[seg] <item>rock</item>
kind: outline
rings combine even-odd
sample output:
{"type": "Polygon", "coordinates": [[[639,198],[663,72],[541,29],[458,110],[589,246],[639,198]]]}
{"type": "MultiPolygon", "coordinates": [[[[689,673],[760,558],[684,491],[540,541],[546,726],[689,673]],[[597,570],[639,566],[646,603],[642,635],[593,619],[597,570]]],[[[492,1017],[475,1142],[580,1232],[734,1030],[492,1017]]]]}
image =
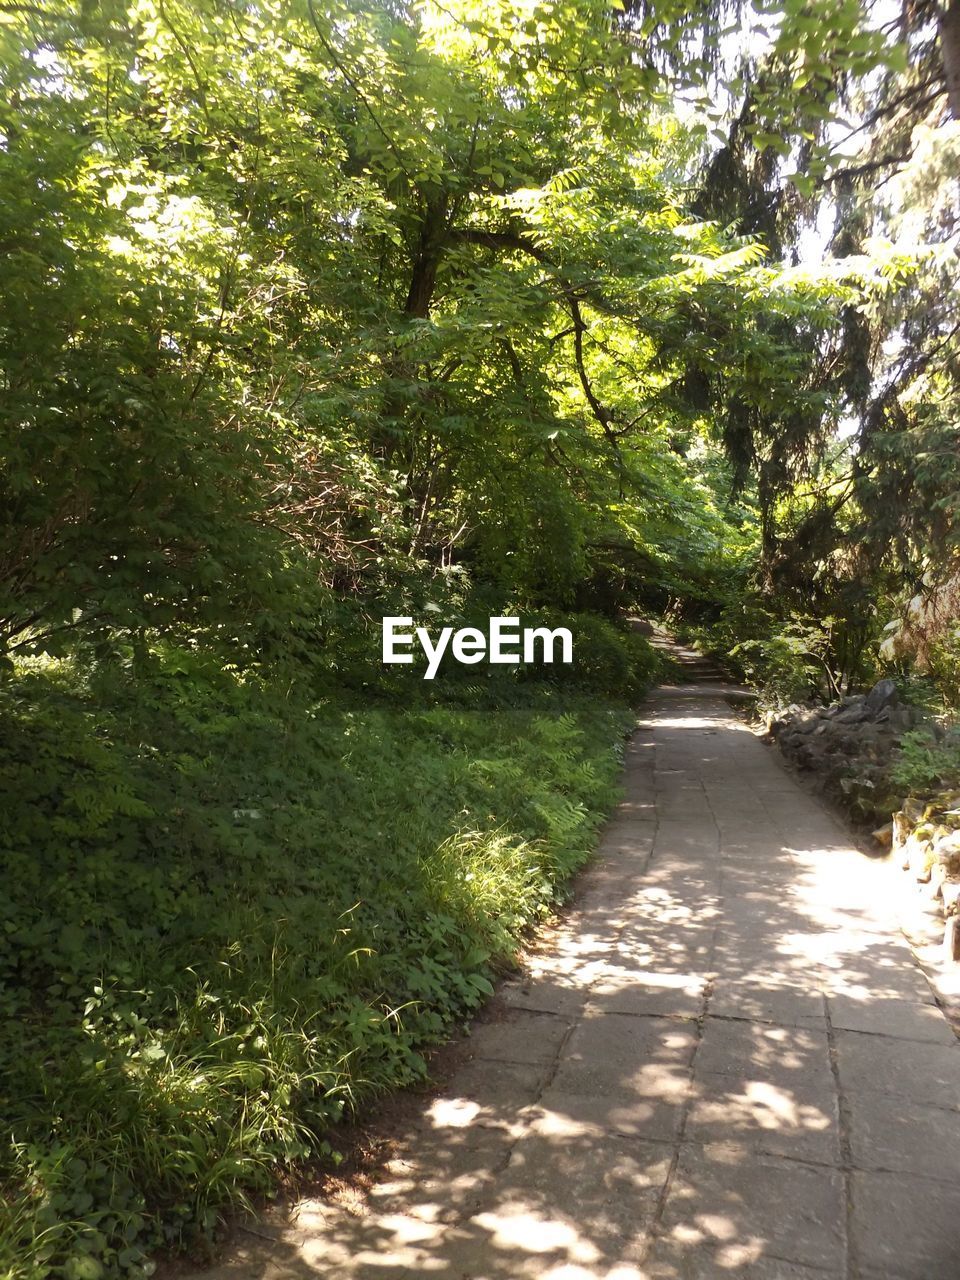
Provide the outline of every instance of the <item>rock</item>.
{"type": "Polygon", "coordinates": [[[960,875],[960,831],[950,831],[938,836],[933,846],[934,858],[944,868],[947,875],[960,875]]]}
{"type": "Polygon", "coordinates": [[[863,703],[852,703],[839,713],[835,718],[835,723],[850,724],[861,723],[869,718],[870,714],[863,703]]]}
{"type": "Polygon", "coordinates": [[[905,706],[892,706],[885,709],[880,715],[886,717],[886,724],[899,735],[913,727],[914,717],[910,708],[905,706]]]}
{"type": "Polygon", "coordinates": [[[941,899],[942,891],[942,885],[945,879],[945,872],[943,867],[935,863],[930,867],[929,882],[923,887],[923,891],[926,897],[933,901],[937,901],[941,899]]]}
{"type": "Polygon", "coordinates": [[[960,830],[945,830],[938,832],[935,842],[938,856],[944,855],[948,857],[956,853],[960,853],[960,830]]]}
{"type": "Polygon", "coordinates": [[[957,913],[960,908],[960,880],[945,879],[941,885],[941,897],[945,911],[948,915],[957,913]]]}
{"type": "Polygon", "coordinates": [[[912,797],[908,797],[904,803],[902,811],[911,824],[915,824],[922,819],[925,807],[924,802],[912,797]]]}
{"type": "Polygon", "coordinates": [[[893,842],[893,823],[888,823],[872,832],[872,837],[883,849],[891,849],[893,842]]]}
{"type": "Polygon", "coordinates": [[[918,849],[909,861],[909,870],[919,885],[927,885],[931,882],[932,867],[926,850],[918,849]]]}
{"type": "MultiPolygon", "coordinates": [[[[891,796],[890,761],[902,731],[901,715],[907,710],[899,702],[894,682],[881,680],[868,694],[847,695],[827,706],[789,706],[767,721],[782,753],[799,769],[813,774],[820,788],[859,816],[882,824],[900,802],[896,795],[891,796]]],[[[924,814],[915,802],[903,801],[904,814],[895,822],[885,848],[900,849],[924,814]]]]}
{"type": "Polygon", "coordinates": [[[883,709],[899,704],[899,696],[896,684],[892,679],[887,678],[879,681],[869,692],[866,696],[864,703],[865,710],[869,716],[876,717],[883,709]]]}
{"type": "Polygon", "coordinates": [[[948,919],[944,935],[943,946],[943,958],[946,963],[951,964],[960,960],[960,916],[954,915],[948,919]]]}
{"type": "Polygon", "coordinates": [[[933,860],[932,847],[928,840],[914,831],[909,837],[903,850],[906,867],[919,883],[927,883],[930,879],[931,867],[933,860]]]}
{"type": "Polygon", "coordinates": [[[893,833],[893,842],[892,847],[896,850],[904,847],[908,839],[914,823],[909,817],[905,808],[894,813],[892,821],[893,833]]]}

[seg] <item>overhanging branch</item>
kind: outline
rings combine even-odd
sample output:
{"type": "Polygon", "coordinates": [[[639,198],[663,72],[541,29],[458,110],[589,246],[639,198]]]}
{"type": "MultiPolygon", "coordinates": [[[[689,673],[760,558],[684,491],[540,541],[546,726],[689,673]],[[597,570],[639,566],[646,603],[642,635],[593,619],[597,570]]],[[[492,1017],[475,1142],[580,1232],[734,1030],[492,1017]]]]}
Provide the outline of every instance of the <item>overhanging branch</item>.
{"type": "Polygon", "coordinates": [[[559,285],[572,322],[571,326],[556,337],[572,335],[574,340],[574,355],[578,378],[589,406],[615,456],[622,487],[623,458],[617,432],[613,428],[616,417],[600,400],[594,390],[585,365],[583,342],[587,327],[575,288],[563,274],[560,268],[533,240],[516,230],[490,230],[468,227],[450,229],[451,243],[472,244],[492,249],[509,250],[524,253],[549,269],[559,285]]]}

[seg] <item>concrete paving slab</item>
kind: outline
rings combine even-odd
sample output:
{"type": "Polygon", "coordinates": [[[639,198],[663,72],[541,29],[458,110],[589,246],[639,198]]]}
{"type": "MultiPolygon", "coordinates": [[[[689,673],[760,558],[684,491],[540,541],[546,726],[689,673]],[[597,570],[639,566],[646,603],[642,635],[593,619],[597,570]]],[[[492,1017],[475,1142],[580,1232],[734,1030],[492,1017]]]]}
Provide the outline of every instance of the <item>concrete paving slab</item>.
{"type": "Polygon", "coordinates": [[[659,1073],[656,1080],[636,1088],[622,1086],[601,1094],[588,1088],[583,1077],[566,1078],[544,1090],[531,1115],[536,1116],[543,1110],[562,1117],[565,1123],[593,1131],[598,1137],[602,1134],[621,1135],[671,1143],[676,1141],[681,1130],[687,1104],[691,1095],[690,1083],[686,1075],[668,1078],[659,1073]]]}
{"type": "Polygon", "coordinates": [[[537,976],[529,975],[505,982],[498,990],[498,997],[506,1006],[536,1012],[545,1012],[563,1016],[576,1017],[586,1004],[589,989],[579,982],[575,984],[564,976],[546,973],[537,976]]]}
{"type": "Polygon", "coordinates": [[[810,989],[809,977],[796,986],[789,986],[781,979],[764,983],[757,981],[738,981],[720,975],[715,982],[709,1010],[713,1016],[760,1022],[767,1022],[788,1027],[809,1027],[822,1030],[826,1028],[824,999],[819,991],[810,989]]]}
{"type": "Polygon", "coordinates": [[[542,1123],[514,1147],[510,1160],[497,1181],[497,1189],[485,1211],[488,1216],[510,1212],[518,1202],[533,1208],[540,1219],[567,1221],[605,1257],[616,1261],[653,1220],[661,1189],[669,1172],[673,1152],[664,1144],[607,1135],[600,1143],[593,1136],[578,1134],[576,1129],[542,1123]]]}
{"type": "Polygon", "coordinates": [[[726,1144],[702,1148],[684,1143],[659,1228],[673,1245],[702,1250],[718,1266],[774,1252],[783,1260],[821,1269],[841,1271],[844,1264],[844,1211],[842,1175],[837,1171],[759,1154],[741,1144],[726,1144]]]}
{"type": "Polygon", "coordinates": [[[786,1085],[755,1074],[754,1076],[708,1075],[696,1080],[694,1097],[684,1130],[685,1140],[705,1144],[734,1140],[753,1151],[837,1167],[841,1165],[841,1153],[837,1096],[831,1084],[816,1086],[799,1081],[786,1085]]]}
{"type": "Polygon", "coordinates": [[[504,1062],[543,1064],[553,1062],[573,1023],[559,1015],[514,1008],[507,1011],[503,1017],[495,1021],[480,1022],[472,1031],[470,1038],[470,1051],[473,1058],[504,1062]]]}
{"type": "Polygon", "coordinates": [[[656,830],[655,820],[642,817],[638,814],[633,814],[629,820],[621,820],[609,825],[602,833],[597,853],[615,860],[619,868],[628,860],[635,860],[642,865],[647,859],[652,848],[656,830]]]}
{"type": "MultiPolygon", "coordinates": [[[[449,1230],[421,1270],[409,1270],[404,1280],[433,1275],[440,1280],[646,1280],[641,1269],[626,1259],[610,1260],[569,1221],[540,1217],[537,1206],[518,1202],[507,1211],[479,1215],[467,1224],[449,1230]]],[[[624,1252],[640,1253],[639,1246],[624,1246],[624,1252]]]]}
{"type": "Polygon", "coordinates": [[[907,1280],[955,1280],[960,1273],[960,1190],[955,1181],[949,1185],[892,1173],[854,1172],[852,1182],[853,1211],[851,1241],[857,1258],[863,1268],[885,1278],[893,1275],[902,1276],[907,1280]]]}
{"type": "Polygon", "coordinates": [[[564,1056],[559,1065],[561,1074],[567,1067],[581,1067],[587,1071],[626,1079],[644,1071],[655,1073],[659,1068],[684,1070],[689,1067],[697,1044],[696,1032],[669,1019],[647,1018],[611,1013],[597,1013],[590,1011],[578,1023],[566,1044],[564,1056]]]}
{"type": "Polygon", "coordinates": [[[651,928],[649,936],[643,941],[636,937],[624,941],[616,954],[615,964],[622,969],[683,975],[690,973],[705,975],[713,970],[714,958],[714,944],[712,931],[697,933],[688,938],[683,929],[667,930],[651,928]]]}
{"type": "Polygon", "coordinates": [[[766,1080],[788,1089],[800,1083],[828,1090],[834,1088],[827,1033],[810,1026],[791,1027],[708,1016],[703,1028],[703,1036],[696,1060],[696,1077],[714,1074],[766,1080]]]}
{"type": "Polygon", "coordinates": [[[812,1268],[777,1258],[763,1252],[765,1243],[734,1244],[729,1250],[717,1249],[715,1257],[708,1251],[668,1241],[658,1241],[643,1265],[645,1280],[846,1280],[843,1270],[812,1268]]]}
{"type": "Polygon", "coordinates": [[[960,1112],[901,1099],[893,1106],[884,1094],[854,1090],[846,1094],[846,1106],[850,1119],[850,1140],[853,1163],[857,1168],[865,1170],[903,1172],[954,1184],[960,1171],[960,1112]]]}
{"type": "MultiPolygon", "coordinates": [[[[514,1121],[517,1111],[535,1101],[553,1070],[552,1064],[534,1063],[514,1063],[476,1059],[463,1063],[454,1075],[438,1092],[436,1099],[448,1104],[454,1103],[471,1104],[478,1108],[476,1123],[508,1125],[514,1121]]],[[[432,1103],[424,1105],[425,1125],[430,1128],[433,1123],[429,1114],[432,1103]]]]}
{"type": "Polygon", "coordinates": [[[700,974],[686,972],[674,973],[653,972],[624,973],[620,971],[607,971],[605,976],[600,976],[593,982],[587,1006],[590,1014],[615,1013],[637,1016],[695,1019],[701,1015],[707,979],[700,974]]]}
{"type": "Polygon", "coordinates": [[[872,997],[857,999],[847,995],[831,995],[828,999],[831,1024],[838,1029],[883,1035],[896,1038],[952,1045],[956,1043],[956,1036],[940,1010],[933,1003],[921,1004],[911,1000],[872,997]]]}
{"type": "Polygon", "coordinates": [[[314,1278],[319,1268],[327,1268],[330,1274],[349,1276],[350,1280],[373,1280],[374,1276],[384,1275],[396,1280],[425,1265],[444,1233],[442,1225],[407,1215],[369,1213],[362,1215],[338,1213],[320,1201],[308,1200],[299,1205],[291,1228],[297,1242],[292,1249],[290,1237],[285,1237],[281,1247],[264,1252],[262,1247],[249,1250],[253,1266],[248,1274],[251,1280],[278,1280],[314,1278]]]}
{"type": "Polygon", "coordinates": [[[837,1031],[836,1036],[840,1083],[846,1092],[862,1091],[877,1092],[955,1110],[960,1109],[960,1046],[908,1041],[857,1032],[837,1031]]]}
{"type": "Polygon", "coordinates": [[[871,1004],[874,1000],[906,999],[920,1005],[928,1005],[931,999],[931,989],[922,972],[916,967],[912,956],[907,948],[891,948],[878,955],[876,947],[860,948],[859,955],[851,949],[833,969],[823,969],[818,976],[827,995],[845,995],[871,1004]]]}
{"type": "Polygon", "coordinates": [[[509,1131],[467,1125],[463,1127],[413,1133],[402,1149],[386,1165],[383,1178],[368,1191],[367,1206],[369,1211],[380,1215],[407,1216],[438,1224],[460,1221],[479,1211],[486,1191],[493,1186],[499,1173],[505,1168],[517,1140],[509,1131]]]}

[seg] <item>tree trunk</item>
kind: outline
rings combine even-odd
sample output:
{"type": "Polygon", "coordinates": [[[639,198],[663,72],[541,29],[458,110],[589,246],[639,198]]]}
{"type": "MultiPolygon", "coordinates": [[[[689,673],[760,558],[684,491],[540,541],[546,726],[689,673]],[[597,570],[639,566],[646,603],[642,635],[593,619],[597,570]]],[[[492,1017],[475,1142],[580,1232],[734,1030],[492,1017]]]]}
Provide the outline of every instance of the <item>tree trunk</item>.
{"type": "MultiPolygon", "coordinates": [[[[410,282],[403,310],[404,320],[428,318],[448,232],[446,221],[447,205],[445,198],[427,205],[422,218],[417,246],[411,266],[410,282]]],[[[387,385],[383,409],[384,420],[393,425],[386,430],[376,432],[371,442],[372,451],[387,463],[392,462],[401,443],[397,426],[406,415],[407,406],[398,387],[402,381],[416,378],[416,366],[397,352],[387,364],[387,385]]]]}
{"type": "Polygon", "coordinates": [[[410,284],[403,314],[409,318],[428,318],[437,274],[448,233],[447,220],[447,200],[443,198],[427,204],[421,224],[416,254],[413,262],[410,284]]]}
{"type": "Polygon", "coordinates": [[[939,40],[943,65],[945,82],[951,114],[955,119],[960,120],[960,0],[943,0],[939,15],[939,40]]]}

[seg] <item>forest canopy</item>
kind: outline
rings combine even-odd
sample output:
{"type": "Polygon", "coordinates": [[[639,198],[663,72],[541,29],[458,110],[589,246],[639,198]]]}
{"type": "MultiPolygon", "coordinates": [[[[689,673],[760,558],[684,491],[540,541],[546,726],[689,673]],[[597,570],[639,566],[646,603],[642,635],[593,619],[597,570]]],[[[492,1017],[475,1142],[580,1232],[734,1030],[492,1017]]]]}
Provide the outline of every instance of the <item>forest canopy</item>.
{"type": "Polygon", "coordinates": [[[743,529],[745,513],[731,506],[757,450],[797,452],[837,419],[841,391],[823,368],[823,349],[842,314],[888,292],[915,261],[890,247],[840,264],[785,267],[770,243],[732,209],[710,217],[710,172],[729,159],[675,114],[657,63],[673,46],[642,38],[650,17],[610,15],[602,5],[341,8],[191,2],[11,11],[3,27],[6,107],[3,239],[14,265],[2,289],[6,403],[2,618],[13,650],[65,638],[189,627],[206,640],[261,654],[266,638],[312,643],[337,606],[399,593],[450,595],[476,585],[533,606],[625,603],[632,594],[690,595],[730,552],[727,524],[743,529]]]}
{"type": "Polygon", "coordinates": [[[628,704],[656,677],[657,657],[623,622],[632,610],[701,638],[766,688],[771,701],[834,696],[915,662],[956,699],[960,464],[960,2],[956,0],[344,0],[0,0],[0,708],[5,744],[0,775],[17,799],[1,817],[6,901],[0,903],[2,1013],[17,1030],[0,1049],[11,1141],[0,1150],[0,1262],[15,1276],[145,1274],[151,1249],[208,1235],[221,1209],[328,1144],[332,1125],[378,1090],[423,1075],[422,1051],[477,1005],[527,925],[555,905],[607,806],[628,704]],[[573,669],[444,670],[426,694],[418,672],[379,663],[382,616],[457,627],[496,615],[573,628],[573,669]]]}
{"type": "Polygon", "coordinates": [[[1,619],[9,651],[180,628],[249,660],[295,643],[312,649],[391,599],[457,601],[477,590],[533,607],[685,606],[716,599],[721,581],[778,583],[856,631],[834,571],[846,545],[901,580],[950,550],[949,488],[923,468],[889,466],[950,429],[956,134],[948,115],[952,25],[932,6],[791,5],[731,6],[561,4],[283,5],[169,1],[3,8],[3,239],[9,262],[0,303],[5,377],[1,619]]]}

